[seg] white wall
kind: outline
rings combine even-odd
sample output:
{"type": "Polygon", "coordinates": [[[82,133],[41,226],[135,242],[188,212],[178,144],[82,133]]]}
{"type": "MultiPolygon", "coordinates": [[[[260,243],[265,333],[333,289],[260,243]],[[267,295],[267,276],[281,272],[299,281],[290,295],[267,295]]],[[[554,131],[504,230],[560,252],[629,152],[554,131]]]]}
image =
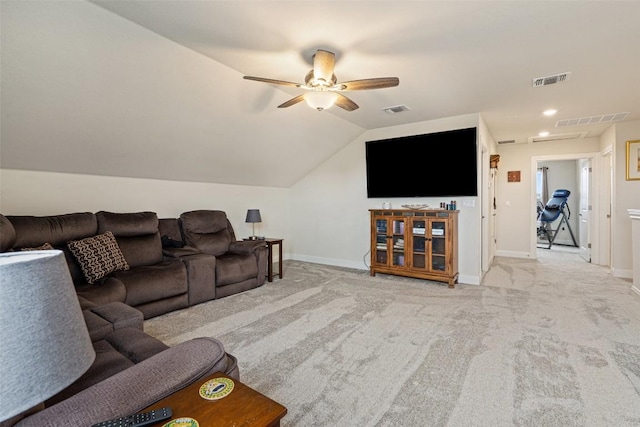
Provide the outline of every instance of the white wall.
{"type": "Polygon", "coordinates": [[[507,144],[498,146],[498,154],[501,155],[497,179],[497,202],[499,217],[497,224],[497,255],[530,258],[534,258],[536,254],[531,252],[531,248],[535,246],[535,232],[535,206],[533,202],[535,195],[531,192],[535,185],[535,171],[532,171],[532,157],[551,157],[572,154],[599,153],[599,138],[587,138],[572,141],[535,143],[531,144],[507,144]],[[521,182],[507,182],[507,175],[508,171],[520,171],[521,182]]]}
{"type": "MultiPolygon", "coordinates": [[[[589,138],[558,143],[514,144],[498,146],[498,152],[501,156],[498,177],[498,210],[501,214],[497,226],[497,256],[535,257],[531,252],[530,217],[531,201],[534,197],[531,193],[531,158],[536,157],[558,157],[589,153],[595,156],[594,168],[605,170],[602,166],[602,154],[613,148],[613,166],[611,236],[611,271],[615,276],[630,278],[632,274],[631,239],[631,222],[627,210],[640,206],[640,181],[625,181],[625,170],[626,141],[640,139],[640,121],[614,124],[598,138],[589,138]],[[520,170],[522,179],[521,183],[507,183],[507,171],[520,170]]],[[[598,216],[592,219],[601,227],[608,223],[604,218],[608,212],[599,202],[597,208],[598,216]]],[[[596,182],[595,192],[603,192],[596,182]]]]}
{"type": "Polygon", "coordinates": [[[626,181],[626,140],[640,140],[640,121],[615,124],[614,167],[612,225],[612,237],[614,244],[612,248],[612,268],[613,274],[619,277],[632,278],[632,245],[631,238],[632,234],[631,221],[627,209],[637,209],[640,205],[640,180],[626,181]]]}
{"type": "MultiPolygon", "coordinates": [[[[476,114],[371,130],[362,135],[302,179],[291,188],[291,226],[290,231],[293,243],[292,257],[296,259],[362,269],[368,268],[370,261],[369,249],[370,239],[370,226],[369,209],[381,207],[383,199],[367,199],[366,186],[365,141],[469,127],[481,126],[477,114],[476,114]]],[[[477,197],[457,198],[459,209],[459,266],[461,283],[479,284],[480,277],[481,207],[477,197]],[[473,207],[465,206],[466,201],[473,201],[473,207]]],[[[445,199],[425,198],[389,199],[393,207],[399,207],[403,204],[425,203],[436,207],[445,199]]],[[[442,179],[453,179],[449,176],[442,179]]],[[[455,165],[455,159],[450,160],[455,165]]],[[[391,173],[395,165],[390,168],[391,173]]]]}
{"type": "Polygon", "coordinates": [[[238,239],[252,234],[252,225],[244,222],[247,209],[260,208],[262,223],[256,224],[256,234],[284,238],[283,251],[288,254],[289,232],[289,189],[229,185],[112,177],[2,169],[0,173],[0,212],[5,215],[53,215],[77,212],[96,212],[100,210],[119,212],[153,211],[161,218],[174,218],[187,211],[202,209],[222,210],[226,212],[238,239]]]}
{"type": "Polygon", "coordinates": [[[362,133],[363,129],[332,114],[321,114],[303,105],[284,110],[275,107],[292,95],[269,85],[244,80],[240,72],[170,40],[87,1],[28,1],[24,2],[2,2],[1,26],[1,107],[2,168],[97,175],[288,188],[316,165],[362,133]]]}

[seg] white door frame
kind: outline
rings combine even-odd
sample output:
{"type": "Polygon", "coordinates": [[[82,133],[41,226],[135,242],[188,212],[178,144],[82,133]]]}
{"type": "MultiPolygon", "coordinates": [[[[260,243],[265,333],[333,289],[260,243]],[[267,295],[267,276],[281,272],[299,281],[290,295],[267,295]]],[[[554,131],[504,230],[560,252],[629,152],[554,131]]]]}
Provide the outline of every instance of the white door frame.
{"type": "Polygon", "coordinates": [[[591,262],[592,251],[590,243],[592,239],[590,233],[591,230],[590,223],[593,219],[593,207],[592,205],[593,199],[590,193],[593,186],[593,160],[588,158],[578,160],[578,175],[580,178],[579,186],[578,217],[578,230],[580,254],[585,261],[591,262]],[[583,181],[586,177],[586,189],[583,181]],[[585,167],[589,167],[585,175],[585,167]]]}
{"type": "Polygon", "coordinates": [[[489,269],[492,256],[492,250],[490,245],[489,230],[489,193],[488,188],[489,178],[489,154],[488,149],[481,140],[480,147],[482,151],[481,156],[481,191],[480,195],[481,233],[481,280],[489,269]]]}
{"type": "Polygon", "coordinates": [[[613,192],[612,188],[613,178],[612,176],[613,166],[612,162],[613,158],[613,152],[612,147],[609,147],[602,152],[602,170],[601,179],[598,184],[601,192],[599,204],[601,215],[599,223],[600,229],[600,265],[606,266],[611,268],[612,251],[611,244],[611,237],[612,233],[611,229],[612,213],[612,196],[613,192]]]}
{"type": "MultiPolygon", "coordinates": [[[[581,153],[558,155],[531,156],[530,199],[530,244],[529,257],[532,259],[537,259],[537,236],[536,227],[537,221],[536,202],[536,175],[538,162],[545,161],[570,160],[591,159],[593,171],[592,178],[592,184],[599,181],[601,154],[597,152],[593,153],[581,153]]],[[[599,222],[594,218],[600,218],[600,210],[598,201],[600,196],[598,185],[591,185],[590,194],[592,198],[592,219],[590,222],[590,232],[592,248],[591,259],[593,264],[600,264],[600,237],[599,222]]]]}

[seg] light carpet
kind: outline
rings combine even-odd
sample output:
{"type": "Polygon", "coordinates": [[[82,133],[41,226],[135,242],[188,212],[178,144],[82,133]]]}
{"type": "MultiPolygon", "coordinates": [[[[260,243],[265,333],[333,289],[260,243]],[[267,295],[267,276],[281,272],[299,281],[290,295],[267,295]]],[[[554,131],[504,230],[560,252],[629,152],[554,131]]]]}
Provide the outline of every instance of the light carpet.
{"type": "Polygon", "coordinates": [[[228,352],[238,357],[242,382],[286,406],[288,412],[281,424],[288,426],[640,426],[640,296],[632,291],[630,281],[614,278],[607,269],[577,260],[575,254],[546,252],[537,260],[497,258],[480,286],[457,284],[454,290],[441,283],[385,275],[369,276],[368,272],[294,261],[284,263],[284,278],[249,291],[145,321],[145,331],[171,345],[202,335],[220,339],[228,352]]]}

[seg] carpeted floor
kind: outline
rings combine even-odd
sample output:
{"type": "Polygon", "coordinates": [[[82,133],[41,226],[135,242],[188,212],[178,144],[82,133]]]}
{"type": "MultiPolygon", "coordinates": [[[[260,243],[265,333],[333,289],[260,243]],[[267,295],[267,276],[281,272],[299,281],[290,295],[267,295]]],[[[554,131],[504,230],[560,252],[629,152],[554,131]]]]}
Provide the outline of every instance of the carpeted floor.
{"type": "Polygon", "coordinates": [[[382,275],[370,277],[367,272],[293,261],[284,262],[284,279],[268,283],[264,287],[145,321],[145,331],[171,345],[198,336],[212,336],[221,340],[227,350],[238,358],[243,382],[289,408],[281,424],[287,426],[640,426],[640,296],[632,291],[630,281],[613,278],[606,269],[582,261],[573,253],[543,251],[538,260],[497,258],[480,286],[458,284],[455,289],[433,282],[382,275]]]}

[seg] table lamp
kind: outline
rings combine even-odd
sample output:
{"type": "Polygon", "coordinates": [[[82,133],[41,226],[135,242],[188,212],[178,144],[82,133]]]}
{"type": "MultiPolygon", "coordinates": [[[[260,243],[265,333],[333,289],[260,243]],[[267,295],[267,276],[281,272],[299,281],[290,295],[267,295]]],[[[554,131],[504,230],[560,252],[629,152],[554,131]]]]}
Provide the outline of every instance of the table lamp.
{"type": "Polygon", "coordinates": [[[0,253],[0,300],[2,304],[0,311],[0,342],[3,346],[0,367],[0,377],[2,384],[0,391],[0,424],[19,421],[27,411],[36,407],[71,384],[89,369],[95,358],[95,353],[63,253],[57,250],[0,253]]]}
{"type": "Polygon", "coordinates": [[[255,223],[260,223],[261,221],[261,217],[259,209],[249,209],[247,212],[245,223],[252,223],[252,235],[249,240],[256,240],[257,238],[255,235],[255,223]]]}

